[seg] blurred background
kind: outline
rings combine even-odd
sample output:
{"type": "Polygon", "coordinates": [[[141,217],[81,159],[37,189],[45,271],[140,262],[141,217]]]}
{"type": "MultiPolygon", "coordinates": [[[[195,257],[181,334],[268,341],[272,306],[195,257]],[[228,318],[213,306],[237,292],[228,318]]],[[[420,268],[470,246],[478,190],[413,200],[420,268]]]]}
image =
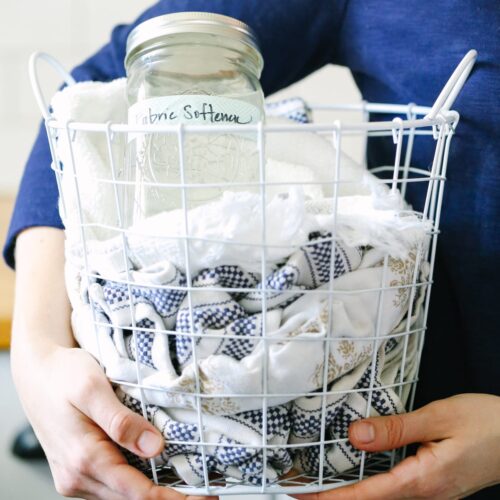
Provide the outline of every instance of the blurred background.
{"type": "MultiPolygon", "coordinates": [[[[40,115],[29,84],[27,65],[30,54],[37,50],[47,52],[56,57],[68,70],[90,55],[108,40],[112,27],[117,24],[130,22],[154,2],[150,0],[135,0],[131,3],[120,0],[18,0],[0,2],[0,66],[2,71],[0,81],[0,141],[3,158],[0,168],[0,241],[2,248],[4,242],[12,207],[26,159],[33,143],[40,119],[40,115]]],[[[8,352],[13,296],[14,273],[1,260],[0,266],[0,498],[12,500],[47,500],[61,498],[54,490],[48,467],[44,462],[24,462],[14,458],[10,452],[11,442],[16,432],[24,426],[25,419],[11,380],[8,352]]],[[[272,99],[299,96],[312,103],[339,103],[360,101],[360,96],[348,70],[339,67],[327,66],[300,82],[274,95],[272,99]]],[[[60,82],[48,70],[40,72],[48,96],[60,82]]],[[[357,144],[347,144],[346,152],[358,160],[361,151],[357,144]]],[[[351,120],[356,117],[338,115],[340,119],[347,118],[351,120]]]]}

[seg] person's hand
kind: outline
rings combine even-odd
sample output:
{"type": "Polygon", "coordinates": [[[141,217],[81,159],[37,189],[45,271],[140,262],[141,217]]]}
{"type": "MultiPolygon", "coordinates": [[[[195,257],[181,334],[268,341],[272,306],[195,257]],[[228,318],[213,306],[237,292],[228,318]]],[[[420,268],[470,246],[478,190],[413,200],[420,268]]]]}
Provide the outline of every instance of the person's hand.
{"type": "Polygon", "coordinates": [[[61,230],[40,227],[28,229],[18,236],[16,247],[16,293],[11,348],[12,373],[23,407],[46,454],[53,476],[57,491],[63,495],[106,500],[141,499],[183,499],[184,495],[155,485],[136,469],[128,465],[115,443],[145,458],[156,456],[163,448],[163,437],[150,423],[121,404],[97,362],[87,352],[76,348],[70,325],[70,304],[65,290],[64,271],[64,236],[61,230]]]}
{"type": "Polygon", "coordinates": [[[141,473],[129,465],[114,443],[116,443],[142,457],[153,457],[163,449],[163,439],[158,430],[143,418],[120,403],[100,367],[90,355],[81,349],[55,347],[47,351],[41,360],[30,365],[29,375],[16,374],[16,379],[27,415],[46,454],[54,480],[57,491],[64,496],[111,500],[126,499],[168,499],[176,500],[184,498],[180,493],[155,485],[141,473]]]}
{"type": "Polygon", "coordinates": [[[406,414],[368,419],[355,422],[349,427],[349,440],[356,448],[370,452],[389,450],[413,443],[421,443],[416,455],[407,458],[389,472],[374,476],[355,484],[321,493],[294,496],[299,499],[318,500],[382,500],[417,498],[448,499],[463,498],[481,489],[500,482],[500,397],[480,394],[466,394],[434,402],[416,411],[406,414]]]}

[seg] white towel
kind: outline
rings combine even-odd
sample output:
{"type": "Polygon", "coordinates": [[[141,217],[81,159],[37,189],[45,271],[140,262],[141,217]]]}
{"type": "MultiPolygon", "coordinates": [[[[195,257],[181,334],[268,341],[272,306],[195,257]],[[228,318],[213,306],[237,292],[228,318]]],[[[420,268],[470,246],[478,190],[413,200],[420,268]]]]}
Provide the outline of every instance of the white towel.
{"type": "MultiPolygon", "coordinates": [[[[116,226],[118,222],[114,186],[109,182],[112,178],[106,137],[105,133],[79,131],[67,137],[64,130],[59,130],[55,142],[55,150],[59,163],[58,168],[62,168],[61,185],[64,195],[64,209],[60,203],[60,214],[66,229],[66,235],[69,241],[78,242],[79,213],[81,209],[82,221],[88,223],[106,224],[116,226]],[[78,176],[78,187],[81,204],[79,208],[73,175],[78,176]]],[[[73,121],[105,124],[109,121],[124,123],[127,117],[127,100],[125,91],[126,79],[122,78],[108,83],[98,82],[81,82],[64,88],[55,94],[51,102],[52,113],[55,118],[62,123],[73,121]]],[[[112,145],[112,154],[117,167],[116,175],[118,179],[123,179],[124,137],[117,135],[112,145]]],[[[91,239],[104,239],[110,237],[110,231],[101,227],[86,228],[86,238],[91,239]]]]}
{"type": "MultiPolygon", "coordinates": [[[[113,184],[109,182],[112,178],[106,134],[80,131],[70,137],[75,163],[75,172],[71,169],[72,161],[70,143],[64,131],[59,131],[55,143],[57,156],[63,170],[62,183],[66,212],[61,211],[66,229],[68,242],[78,246],[80,235],[77,229],[79,208],[73,175],[77,172],[82,218],[85,223],[101,225],[86,228],[87,240],[105,240],[115,236],[116,232],[101,226],[118,226],[118,217],[113,184]]],[[[316,134],[307,132],[270,133],[266,137],[266,169],[268,182],[286,181],[293,182],[317,182],[332,183],[335,162],[335,150],[330,141],[316,134]],[[308,151],[315,151],[313,156],[308,151]]],[[[70,121],[100,123],[126,123],[127,105],[125,89],[126,80],[122,78],[108,83],[98,82],[81,82],[64,88],[55,95],[51,102],[54,117],[62,122],[70,121]]],[[[367,194],[371,190],[364,185],[373,184],[374,178],[342,152],[340,180],[357,183],[340,184],[340,194],[367,194]]],[[[123,181],[126,137],[122,134],[115,134],[112,146],[112,154],[116,167],[115,178],[123,181]]],[[[329,195],[332,187],[328,184],[324,189],[320,186],[308,185],[304,187],[306,196],[315,197],[322,193],[329,195]]],[[[268,123],[295,123],[283,118],[269,117],[268,123]]],[[[286,188],[271,187],[271,195],[286,188]]],[[[287,109],[283,109],[280,116],[287,116],[287,109]]],[[[276,106],[271,108],[276,112],[276,106]]]]}

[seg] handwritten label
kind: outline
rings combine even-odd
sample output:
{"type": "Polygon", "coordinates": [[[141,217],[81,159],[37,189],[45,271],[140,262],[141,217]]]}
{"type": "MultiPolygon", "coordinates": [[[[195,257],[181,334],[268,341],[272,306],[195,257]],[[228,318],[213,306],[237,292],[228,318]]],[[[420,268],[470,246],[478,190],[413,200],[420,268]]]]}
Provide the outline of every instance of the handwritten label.
{"type": "Polygon", "coordinates": [[[188,124],[202,124],[206,125],[217,124],[239,124],[244,125],[258,122],[261,118],[261,111],[254,105],[242,100],[217,96],[197,95],[177,95],[151,98],[138,102],[130,107],[128,113],[128,121],[130,125],[171,124],[183,123],[188,124]]]}

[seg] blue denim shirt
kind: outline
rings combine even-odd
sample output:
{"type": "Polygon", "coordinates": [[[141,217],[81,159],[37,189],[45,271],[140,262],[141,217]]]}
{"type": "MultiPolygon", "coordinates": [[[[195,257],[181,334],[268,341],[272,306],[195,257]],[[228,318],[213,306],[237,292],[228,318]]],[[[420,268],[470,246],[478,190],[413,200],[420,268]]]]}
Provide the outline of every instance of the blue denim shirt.
{"type": "MultiPolygon", "coordinates": [[[[496,311],[500,278],[498,259],[500,255],[500,46],[499,38],[500,12],[498,0],[454,1],[407,0],[400,2],[385,0],[276,0],[267,2],[256,0],[164,0],[155,4],[130,25],[120,25],[113,30],[110,42],[72,72],[76,80],[110,80],[124,75],[125,41],[130,30],[138,23],[150,17],[182,10],[212,11],[233,16],[249,24],[257,33],[265,63],[261,81],[267,95],[302,78],[329,62],[349,67],[365,100],[377,102],[432,104],[454,67],[471,47],[477,49],[480,58],[454,106],[462,115],[458,130],[452,142],[444,200],[429,323],[419,386],[419,403],[466,391],[500,394],[500,330],[496,311]]],[[[5,261],[13,267],[15,238],[23,229],[34,226],[62,227],[57,208],[57,191],[54,176],[49,167],[50,154],[43,126],[26,165],[4,251],[5,261]]],[[[389,138],[373,140],[368,149],[369,164],[392,164],[394,149],[389,138]]],[[[413,163],[426,168],[432,159],[432,143],[415,147],[413,163]]],[[[411,188],[407,194],[410,202],[418,206],[423,193],[411,188]]]]}

